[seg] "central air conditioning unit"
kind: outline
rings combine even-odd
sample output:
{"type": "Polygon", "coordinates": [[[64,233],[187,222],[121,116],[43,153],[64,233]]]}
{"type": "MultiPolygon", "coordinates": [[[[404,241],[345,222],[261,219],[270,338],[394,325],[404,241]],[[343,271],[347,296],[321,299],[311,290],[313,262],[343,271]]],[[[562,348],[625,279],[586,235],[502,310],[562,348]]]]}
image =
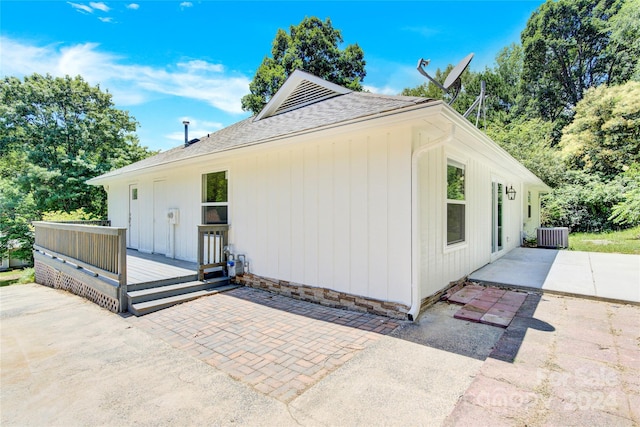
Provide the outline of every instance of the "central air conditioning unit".
{"type": "Polygon", "coordinates": [[[537,228],[537,246],[545,248],[568,248],[568,239],[569,229],[566,227],[551,227],[549,228],[537,228]]]}

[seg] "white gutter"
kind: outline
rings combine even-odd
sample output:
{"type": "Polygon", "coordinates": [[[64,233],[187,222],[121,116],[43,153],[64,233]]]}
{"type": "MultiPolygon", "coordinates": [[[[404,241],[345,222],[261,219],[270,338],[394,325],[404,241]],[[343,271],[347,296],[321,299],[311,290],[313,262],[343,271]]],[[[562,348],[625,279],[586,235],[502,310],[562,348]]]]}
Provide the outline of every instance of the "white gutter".
{"type": "Polygon", "coordinates": [[[417,320],[421,306],[419,262],[420,264],[419,235],[419,204],[418,181],[419,177],[418,172],[418,162],[420,158],[425,152],[446,144],[452,141],[455,133],[455,124],[451,123],[451,128],[448,135],[441,137],[430,143],[424,145],[415,150],[412,154],[411,171],[412,175],[411,188],[412,193],[411,204],[411,215],[412,219],[411,232],[412,257],[411,286],[411,307],[407,314],[409,320],[413,321],[417,320]]]}

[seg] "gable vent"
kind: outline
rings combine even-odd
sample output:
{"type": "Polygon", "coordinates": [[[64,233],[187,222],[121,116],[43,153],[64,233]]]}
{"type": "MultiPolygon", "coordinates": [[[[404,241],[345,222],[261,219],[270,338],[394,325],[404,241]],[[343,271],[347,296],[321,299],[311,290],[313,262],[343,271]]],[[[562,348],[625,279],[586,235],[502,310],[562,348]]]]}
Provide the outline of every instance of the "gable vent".
{"type": "Polygon", "coordinates": [[[318,85],[307,80],[303,80],[298,86],[280,106],[273,114],[275,115],[289,111],[326,99],[339,95],[339,93],[325,87],[318,85]]]}
{"type": "Polygon", "coordinates": [[[273,96],[261,111],[256,116],[254,120],[256,121],[279,114],[290,111],[340,95],[346,94],[351,92],[351,90],[320,78],[309,73],[299,70],[295,70],[287,79],[281,87],[273,96]]]}

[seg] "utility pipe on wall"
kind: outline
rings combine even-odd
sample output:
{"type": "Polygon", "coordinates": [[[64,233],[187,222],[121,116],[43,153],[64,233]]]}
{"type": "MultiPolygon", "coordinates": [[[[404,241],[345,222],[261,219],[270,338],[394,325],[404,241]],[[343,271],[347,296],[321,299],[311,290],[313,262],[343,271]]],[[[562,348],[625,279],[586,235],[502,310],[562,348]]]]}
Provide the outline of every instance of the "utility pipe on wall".
{"type": "Polygon", "coordinates": [[[407,314],[409,321],[415,321],[419,314],[421,305],[420,284],[420,264],[421,258],[420,249],[420,245],[419,196],[420,196],[418,187],[419,181],[419,176],[418,163],[421,156],[428,151],[446,144],[453,140],[456,125],[452,124],[448,135],[439,138],[432,142],[420,147],[413,152],[411,165],[412,181],[411,188],[412,194],[411,201],[412,205],[411,210],[412,221],[411,232],[412,257],[411,284],[411,307],[407,314]]]}

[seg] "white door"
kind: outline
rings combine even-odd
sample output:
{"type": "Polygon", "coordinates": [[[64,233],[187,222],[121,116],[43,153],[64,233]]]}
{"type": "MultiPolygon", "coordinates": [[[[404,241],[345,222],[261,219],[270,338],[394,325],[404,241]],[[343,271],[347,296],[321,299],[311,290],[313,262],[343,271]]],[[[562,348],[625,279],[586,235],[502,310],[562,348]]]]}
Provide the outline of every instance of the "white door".
{"type": "Polygon", "coordinates": [[[138,189],[137,185],[129,185],[129,216],[127,236],[127,244],[128,248],[139,249],[139,214],[138,193],[138,189]]]}
{"type": "Polygon", "coordinates": [[[167,255],[169,233],[169,229],[167,215],[168,205],[166,195],[166,181],[155,181],[153,188],[153,196],[154,200],[153,211],[153,253],[167,255]]]}
{"type": "Polygon", "coordinates": [[[492,183],[492,256],[492,261],[501,252],[504,246],[503,243],[504,235],[503,237],[504,217],[503,213],[504,209],[503,203],[504,197],[503,193],[504,191],[504,184],[500,182],[494,181],[492,183]]]}

